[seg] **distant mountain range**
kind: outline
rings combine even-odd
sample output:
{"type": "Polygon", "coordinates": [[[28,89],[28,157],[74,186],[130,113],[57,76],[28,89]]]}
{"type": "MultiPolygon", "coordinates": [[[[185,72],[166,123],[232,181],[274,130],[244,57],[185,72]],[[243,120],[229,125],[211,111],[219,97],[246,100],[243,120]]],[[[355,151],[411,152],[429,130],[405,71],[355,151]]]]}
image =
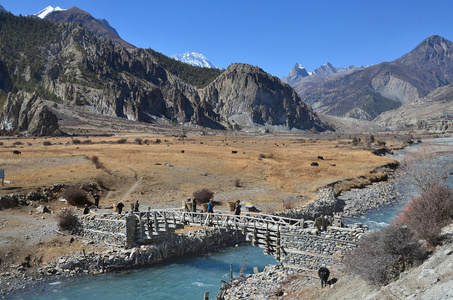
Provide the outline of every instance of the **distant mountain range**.
{"type": "Polygon", "coordinates": [[[179,61],[195,66],[207,68],[218,68],[213,64],[202,54],[194,52],[187,52],[181,55],[177,54],[170,57],[173,58],[179,61]]]}
{"type": "Polygon", "coordinates": [[[318,112],[331,115],[369,120],[374,120],[384,112],[395,110],[407,103],[416,103],[438,88],[449,85],[453,82],[453,43],[439,36],[431,36],[426,39],[413,50],[407,54],[391,62],[386,62],[364,68],[353,67],[343,72],[327,64],[320,73],[324,76],[307,76],[308,73],[297,64],[283,80],[292,86],[300,96],[302,100],[310,105],[318,112]]]}

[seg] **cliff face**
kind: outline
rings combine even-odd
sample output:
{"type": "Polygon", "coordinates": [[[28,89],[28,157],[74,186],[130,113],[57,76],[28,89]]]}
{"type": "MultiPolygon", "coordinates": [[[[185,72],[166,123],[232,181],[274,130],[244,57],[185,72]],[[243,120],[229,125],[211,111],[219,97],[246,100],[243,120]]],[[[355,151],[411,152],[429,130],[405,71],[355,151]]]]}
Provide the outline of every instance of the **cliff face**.
{"type": "Polygon", "coordinates": [[[253,66],[241,64],[232,65],[212,83],[204,89],[199,91],[201,101],[209,103],[212,107],[214,112],[221,117],[234,122],[242,126],[250,126],[254,124],[277,126],[284,126],[288,128],[310,129],[314,128],[321,131],[329,127],[321,122],[309,106],[302,102],[294,90],[287,85],[281,83],[279,79],[268,74],[259,68],[253,66]]]}
{"type": "MultiPolygon", "coordinates": [[[[51,41],[41,47],[37,47],[44,63],[41,69],[34,69],[36,65],[12,69],[4,68],[0,81],[5,91],[9,92],[5,87],[10,86],[8,79],[11,73],[21,74],[19,78],[26,78],[20,83],[25,86],[36,103],[47,99],[75,106],[88,106],[90,111],[98,114],[144,122],[157,122],[168,120],[221,129],[229,127],[228,120],[247,119],[247,122],[240,122],[243,126],[268,125],[289,128],[325,130],[331,128],[322,122],[288,85],[282,84],[280,80],[267,74],[258,68],[245,65],[235,65],[203,90],[198,90],[167,71],[157,63],[149,51],[142,49],[126,48],[111,41],[97,36],[80,25],[73,23],[55,25],[55,34],[51,41]],[[39,80],[33,77],[33,74],[39,74],[39,80]]],[[[29,97],[15,92],[4,105],[3,126],[19,126],[24,131],[30,123],[19,121],[28,118],[21,116],[34,107],[29,105],[24,106],[14,103],[29,97]]],[[[14,58],[3,57],[10,65],[14,65],[14,58]]],[[[52,125],[46,133],[56,130],[52,125]]],[[[43,130],[37,130],[42,134],[43,130]]]]}
{"type": "Polygon", "coordinates": [[[52,111],[51,108],[35,95],[24,92],[18,92],[12,91],[8,96],[4,106],[3,115],[1,119],[1,122],[4,127],[9,129],[12,128],[18,129],[22,131],[26,130],[31,134],[41,136],[52,135],[57,133],[59,128],[58,124],[58,120],[56,116],[52,111]]]}

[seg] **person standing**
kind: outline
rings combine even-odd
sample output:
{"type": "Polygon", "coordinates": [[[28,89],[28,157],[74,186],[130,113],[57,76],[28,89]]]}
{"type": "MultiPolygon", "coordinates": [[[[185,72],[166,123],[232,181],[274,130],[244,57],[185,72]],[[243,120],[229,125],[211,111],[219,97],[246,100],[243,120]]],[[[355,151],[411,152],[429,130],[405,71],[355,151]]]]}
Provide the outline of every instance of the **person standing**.
{"type": "Polygon", "coordinates": [[[99,195],[96,193],[94,193],[93,196],[96,208],[99,208],[99,195]]]}
{"type": "Polygon", "coordinates": [[[139,212],[139,202],[137,199],[134,205],[134,212],[139,212]]]}
{"type": "Polygon", "coordinates": [[[192,212],[196,212],[196,210],[197,202],[195,197],[192,197],[192,212]]]}
{"type": "Polygon", "coordinates": [[[118,214],[121,214],[122,212],[122,208],[123,210],[124,204],[121,202],[119,202],[116,206],[118,214]]]}
{"type": "Polygon", "coordinates": [[[234,213],[234,215],[240,215],[241,213],[241,207],[240,200],[237,200],[235,204],[234,213]]]}
{"type": "Polygon", "coordinates": [[[213,201],[212,197],[209,201],[207,209],[208,214],[209,213],[214,213],[213,210],[214,204],[213,206],[213,201]]]}

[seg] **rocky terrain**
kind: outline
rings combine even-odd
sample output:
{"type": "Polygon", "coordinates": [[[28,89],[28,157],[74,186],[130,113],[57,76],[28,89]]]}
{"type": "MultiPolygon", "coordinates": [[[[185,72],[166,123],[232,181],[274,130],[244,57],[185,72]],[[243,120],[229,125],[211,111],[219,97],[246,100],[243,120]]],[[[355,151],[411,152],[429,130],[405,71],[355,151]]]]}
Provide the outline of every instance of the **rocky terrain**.
{"type": "MultiPolygon", "coordinates": [[[[259,68],[242,64],[233,64],[212,83],[203,89],[198,89],[182,80],[162,67],[152,55],[153,52],[143,49],[127,48],[99,36],[77,23],[52,24],[39,20],[26,20],[6,14],[3,22],[20,23],[11,29],[27,36],[36,27],[46,27],[39,32],[43,37],[35,41],[39,46],[31,48],[26,44],[3,53],[1,59],[6,62],[7,67],[1,68],[3,81],[1,88],[7,95],[1,118],[1,127],[9,129],[16,129],[36,134],[50,134],[53,129],[53,124],[46,130],[38,130],[26,122],[18,121],[31,118],[24,116],[30,106],[46,104],[46,116],[50,116],[54,106],[60,104],[70,107],[84,106],[100,116],[109,116],[150,123],[185,123],[190,125],[218,129],[239,129],[243,126],[250,128],[268,126],[285,130],[291,129],[325,131],[333,128],[323,122],[318,117],[299,97],[293,90],[259,68]],[[48,105],[44,100],[51,100],[55,105],[48,105]],[[23,54],[17,59],[17,52],[23,54]],[[40,25],[33,26],[33,22],[40,25]]],[[[58,16],[75,12],[74,8],[70,10],[53,12],[50,16],[58,16]]],[[[46,124],[44,119],[36,123],[46,124]]],[[[37,38],[32,35],[30,39],[37,38]]]]}

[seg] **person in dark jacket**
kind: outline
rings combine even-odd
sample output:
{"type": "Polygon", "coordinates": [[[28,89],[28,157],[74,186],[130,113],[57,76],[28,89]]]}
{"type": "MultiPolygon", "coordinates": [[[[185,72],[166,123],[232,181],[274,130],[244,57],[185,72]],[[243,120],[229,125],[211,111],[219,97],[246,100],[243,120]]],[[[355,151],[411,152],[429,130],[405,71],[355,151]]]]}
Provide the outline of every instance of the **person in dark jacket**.
{"type": "Polygon", "coordinates": [[[121,214],[122,212],[122,208],[123,210],[124,204],[121,202],[119,202],[116,206],[118,214],[121,214]]]}
{"type": "Polygon", "coordinates": [[[241,213],[241,207],[240,200],[237,200],[235,204],[234,213],[236,215],[240,215],[241,213]]]}

